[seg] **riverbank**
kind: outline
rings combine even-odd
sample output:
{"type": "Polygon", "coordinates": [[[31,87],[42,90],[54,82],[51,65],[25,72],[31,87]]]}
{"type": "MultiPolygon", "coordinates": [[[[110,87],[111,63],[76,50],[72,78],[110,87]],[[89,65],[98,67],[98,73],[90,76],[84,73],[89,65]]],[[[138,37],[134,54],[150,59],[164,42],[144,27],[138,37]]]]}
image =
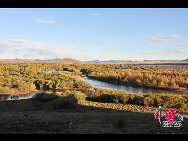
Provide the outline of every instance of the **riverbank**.
{"type": "Polygon", "coordinates": [[[22,92],[14,90],[15,91],[10,92],[6,92],[0,93],[0,95],[30,95],[28,94],[34,93],[39,90],[36,89],[35,90],[27,91],[22,91],[22,92]]]}
{"type": "MultiPolygon", "coordinates": [[[[113,85],[114,83],[117,87],[118,84],[121,88],[122,86],[127,87],[134,87],[131,89],[142,89],[147,91],[148,90],[150,91],[152,89],[155,91],[164,91],[165,94],[165,91],[171,93],[169,94],[174,94],[183,93],[180,95],[186,94],[184,95],[188,94],[188,89],[184,88],[175,89],[165,88],[158,88],[151,86],[136,86],[126,85],[126,84],[122,82],[110,81],[111,82],[107,81],[106,81],[102,79],[89,76],[85,76],[84,74],[84,76],[76,75],[72,72],[68,71],[60,71],[58,72],[62,72],[60,73],[68,75],[74,78],[77,78],[89,83],[87,80],[96,80],[101,82],[105,82],[113,85]]],[[[95,86],[94,89],[112,89],[114,88],[109,88],[99,87],[95,86]]],[[[52,73],[54,70],[50,71],[46,73],[52,73]]],[[[162,93],[160,92],[154,92],[157,93],[162,93]]],[[[145,93],[148,94],[150,93],[145,93]]],[[[127,91],[126,89],[125,91],[127,91]]],[[[152,94],[151,92],[150,94],[152,94]]]]}
{"type": "MultiPolygon", "coordinates": [[[[178,88],[174,88],[160,87],[155,87],[151,86],[147,85],[149,86],[138,85],[134,85],[133,87],[135,87],[140,88],[138,87],[147,88],[156,89],[160,90],[164,90],[178,92],[183,92],[188,93],[188,88],[181,88],[183,87],[178,88]]],[[[115,81],[107,81],[104,79],[90,76],[86,76],[90,79],[96,80],[100,81],[114,84],[123,85],[128,86],[133,86],[131,85],[124,83],[126,82],[117,81],[119,82],[115,81]]]]}
{"type": "MultiPolygon", "coordinates": [[[[188,93],[188,88],[178,87],[180,88],[174,88],[160,87],[156,87],[148,85],[149,86],[143,85],[130,85],[124,82],[120,81],[108,81],[104,78],[91,76],[87,75],[83,75],[83,76],[76,74],[73,72],[69,71],[65,71],[62,70],[58,72],[62,72],[60,73],[65,74],[74,78],[77,78],[82,80],[86,82],[88,81],[86,80],[96,80],[101,82],[105,82],[111,84],[115,84],[117,86],[118,84],[121,88],[123,86],[128,88],[124,90],[124,91],[128,91],[127,89],[130,89],[130,88],[127,87],[132,87],[131,89],[141,89],[139,90],[146,91],[154,91],[154,93],[177,94],[183,95],[187,95],[188,93]]],[[[96,86],[95,85],[95,89],[114,89],[112,88],[106,88],[105,86],[105,88],[98,86],[100,87],[96,86]]],[[[50,70],[48,71],[47,69],[47,73],[51,73],[55,71],[57,70],[50,70]]],[[[151,93],[145,93],[139,92],[137,93],[146,94],[153,94],[151,93]]],[[[169,69],[170,68],[166,69],[169,70],[169,69]]],[[[164,69],[163,66],[162,68],[164,69]]],[[[123,89],[118,89],[121,90],[123,89]]],[[[175,69],[174,67],[173,69],[175,69]]]]}

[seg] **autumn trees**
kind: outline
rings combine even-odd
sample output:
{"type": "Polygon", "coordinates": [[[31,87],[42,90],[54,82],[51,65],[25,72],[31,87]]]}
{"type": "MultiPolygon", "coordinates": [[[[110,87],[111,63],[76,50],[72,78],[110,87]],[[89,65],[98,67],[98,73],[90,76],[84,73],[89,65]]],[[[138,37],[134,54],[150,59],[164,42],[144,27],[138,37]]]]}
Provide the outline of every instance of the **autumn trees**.
{"type": "Polygon", "coordinates": [[[45,73],[44,70],[64,70],[62,69],[68,67],[68,65],[62,64],[42,64],[24,63],[26,64],[21,63],[17,63],[13,64],[9,63],[3,63],[5,64],[0,64],[0,93],[3,94],[15,94],[28,93],[36,90],[36,87],[41,88],[51,88],[55,89],[72,88],[89,88],[93,86],[81,80],[62,74],[58,72],[54,72],[49,74],[45,73]]]}
{"type": "MultiPolygon", "coordinates": [[[[164,70],[159,67],[155,65],[152,66],[148,65],[132,65],[112,64],[108,65],[104,64],[103,65],[99,64],[94,64],[92,67],[90,63],[88,68],[87,66],[84,70],[88,77],[108,82],[115,82],[127,85],[136,86],[140,86],[157,88],[168,89],[175,89],[188,88],[188,68],[182,71],[181,70],[176,71],[172,70],[173,71],[164,70]]],[[[177,66],[177,68],[179,67],[183,67],[181,66],[177,66]]]]}
{"type": "Polygon", "coordinates": [[[14,63],[2,63],[0,66],[0,93],[14,93],[23,91],[30,91],[35,90],[36,86],[40,87],[53,88],[67,88],[65,87],[74,88],[80,88],[87,87],[85,88],[92,87],[84,82],[78,79],[74,78],[74,79],[68,76],[55,72],[48,74],[44,73],[45,70],[69,71],[71,74],[78,75],[85,74],[87,77],[103,81],[116,83],[134,86],[139,86],[156,88],[165,89],[188,89],[188,66],[171,66],[149,65],[135,65],[113,64],[75,64],[47,63],[14,63]]]}
{"type": "Polygon", "coordinates": [[[55,89],[72,88],[89,88],[93,87],[93,86],[77,78],[73,78],[64,74],[62,74],[59,72],[53,72],[49,74],[44,73],[40,73],[40,77],[39,78],[35,80],[35,84],[36,84],[42,88],[51,88],[55,89]]]}

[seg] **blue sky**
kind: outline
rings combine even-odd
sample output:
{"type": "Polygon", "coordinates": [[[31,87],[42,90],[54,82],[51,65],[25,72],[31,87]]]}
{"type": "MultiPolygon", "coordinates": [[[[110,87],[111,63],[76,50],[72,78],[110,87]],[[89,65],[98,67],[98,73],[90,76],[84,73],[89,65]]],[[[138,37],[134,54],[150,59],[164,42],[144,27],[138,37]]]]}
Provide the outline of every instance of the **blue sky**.
{"type": "Polygon", "coordinates": [[[171,60],[188,59],[188,8],[11,8],[0,8],[0,58],[6,59],[11,58],[24,58],[41,59],[64,58],[72,58],[84,61],[89,60],[160,60],[166,59],[171,60]]]}

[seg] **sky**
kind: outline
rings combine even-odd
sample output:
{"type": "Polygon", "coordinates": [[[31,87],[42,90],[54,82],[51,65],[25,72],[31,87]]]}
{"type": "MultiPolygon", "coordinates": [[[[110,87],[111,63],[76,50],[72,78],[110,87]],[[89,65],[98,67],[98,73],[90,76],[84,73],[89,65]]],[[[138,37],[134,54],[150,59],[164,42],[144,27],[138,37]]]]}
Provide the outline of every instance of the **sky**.
{"type": "Polygon", "coordinates": [[[0,8],[0,59],[12,59],[16,58],[29,59],[42,59],[65,58],[74,58],[82,61],[99,60],[178,60],[188,59],[188,8],[0,8]]]}

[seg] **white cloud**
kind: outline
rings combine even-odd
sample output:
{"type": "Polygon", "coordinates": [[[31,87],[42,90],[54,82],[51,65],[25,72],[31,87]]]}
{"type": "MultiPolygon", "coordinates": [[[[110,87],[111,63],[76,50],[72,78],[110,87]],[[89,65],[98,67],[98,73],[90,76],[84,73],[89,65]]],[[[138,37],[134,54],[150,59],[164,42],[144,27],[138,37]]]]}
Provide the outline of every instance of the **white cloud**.
{"type": "Polygon", "coordinates": [[[38,19],[40,20],[37,20],[37,22],[42,23],[46,23],[51,24],[56,23],[56,21],[52,21],[42,20],[38,19]]]}
{"type": "Polygon", "coordinates": [[[21,39],[9,39],[9,40],[2,42],[0,42],[0,56],[4,58],[28,58],[33,57],[38,59],[51,58],[73,58],[81,60],[93,59],[93,55],[86,53],[86,52],[75,49],[59,46],[50,45],[46,45],[42,43],[36,42],[31,42],[27,40],[21,39]]]}
{"type": "Polygon", "coordinates": [[[170,50],[171,53],[178,53],[187,54],[188,52],[188,50],[170,50]]]}
{"type": "Polygon", "coordinates": [[[13,49],[15,47],[11,44],[6,42],[0,42],[0,54],[7,52],[13,49]]]}
{"type": "Polygon", "coordinates": [[[145,42],[149,41],[158,42],[164,42],[169,41],[174,39],[178,39],[182,37],[178,35],[171,35],[167,37],[149,37],[151,38],[142,39],[141,41],[145,42]]]}
{"type": "Polygon", "coordinates": [[[43,55],[47,57],[56,58],[75,58],[81,60],[86,60],[87,58],[91,58],[92,55],[85,52],[70,48],[60,47],[61,46],[45,45],[42,44],[34,46],[27,48],[32,52],[34,52],[39,55],[43,55]]]}
{"type": "Polygon", "coordinates": [[[172,39],[174,38],[175,39],[181,38],[181,36],[177,35],[171,35],[167,37],[172,39]]]}
{"type": "Polygon", "coordinates": [[[159,54],[159,52],[142,52],[144,53],[140,53],[143,54],[159,54]]]}
{"type": "Polygon", "coordinates": [[[22,47],[22,48],[26,47],[31,46],[35,43],[27,40],[21,39],[9,39],[7,42],[13,46],[19,48],[17,47],[22,47]]]}
{"type": "Polygon", "coordinates": [[[9,39],[9,41],[13,42],[17,42],[26,43],[29,41],[22,39],[9,39]]]}
{"type": "Polygon", "coordinates": [[[62,26],[63,25],[55,22],[57,21],[49,20],[43,20],[40,19],[36,20],[36,22],[41,23],[53,24],[58,26],[62,26]]]}

